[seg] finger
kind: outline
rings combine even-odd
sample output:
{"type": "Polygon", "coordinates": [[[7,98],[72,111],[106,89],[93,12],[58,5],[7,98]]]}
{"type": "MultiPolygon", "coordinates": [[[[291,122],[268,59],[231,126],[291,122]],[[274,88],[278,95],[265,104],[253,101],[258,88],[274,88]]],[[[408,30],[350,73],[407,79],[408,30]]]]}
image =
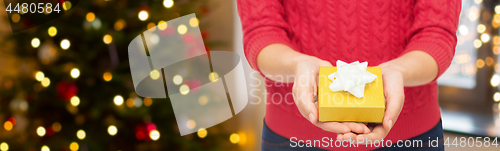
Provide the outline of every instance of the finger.
{"type": "Polygon", "coordinates": [[[317,64],[320,66],[333,66],[330,62],[322,60],[323,61],[321,61],[317,64]]]}
{"type": "Polygon", "coordinates": [[[357,142],[360,144],[366,144],[367,140],[371,140],[371,142],[374,142],[376,140],[380,140],[384,138],[388,133],[389,131],[385,129],[382,125],[378,125],[380,126],[376,126],[371,133],[367,134],[362,134],[357,136],[357,138],[361,138],[358,140],[363,140],[363,142],[357,142]]]}
{"type": "Polygon", "coordinates": [[[343,141],[343,134],[338,134],[337,137],[338,142],[339,141],[343,141]]]}
{"type": "Polygon", "coordinates": [[[346,123],[342,123],[344,124],[350,128],[352,132],[359,133],[365,133],[365,128],[368,129],[367,126],[361,123],[348,122],[344,122],[346,123]]]}
{"type": "Polygon", "coordinates": [[[351,132],[351,129],[347,126],[344,124],[336,122],[319,122],[315,124],[315,125],[326,131],[328,131],[336,133],[342,134],[346,133],[351,132]]]}
{"type": "MultiPolygon", "coordinates": [[[[384,81],[384,89],[386,96],[386,109],[383,121],[383,125],[386,130],[390,130],[393,126],[397,119],[402,109],[404,102],[404,87],[400,84],[396,82],[397,83],[389,83],[388,81],[386,85],[386,81],[384,81]]],[[[394,78],[396,79],[390,79],[392,80],[396,80],[399,78],[394,78]]]]}
{"type": "Polygon", "coordinates": [[[359,136],[358,135],[350,132],[351,133],[347,133],[343,135],[343,139],[346,140],[357,140],[355,139],[359,136]]]}

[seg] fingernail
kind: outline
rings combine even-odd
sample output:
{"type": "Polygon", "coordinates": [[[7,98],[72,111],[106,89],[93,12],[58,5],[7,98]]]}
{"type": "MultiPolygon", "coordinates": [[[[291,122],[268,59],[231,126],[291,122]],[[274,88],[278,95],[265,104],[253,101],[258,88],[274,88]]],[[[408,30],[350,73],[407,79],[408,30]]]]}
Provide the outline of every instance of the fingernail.
{"type": "Polygon", "coordinates": [[[389,120],[389,130],[392,129],[393,125],[393,121],[391,120],[389,120]]]}
{"type": "Polygon", "coordinates": [[[309,118],[310,122],[314,123],[314,116],[311,112],[309,115],[309,118]]]}

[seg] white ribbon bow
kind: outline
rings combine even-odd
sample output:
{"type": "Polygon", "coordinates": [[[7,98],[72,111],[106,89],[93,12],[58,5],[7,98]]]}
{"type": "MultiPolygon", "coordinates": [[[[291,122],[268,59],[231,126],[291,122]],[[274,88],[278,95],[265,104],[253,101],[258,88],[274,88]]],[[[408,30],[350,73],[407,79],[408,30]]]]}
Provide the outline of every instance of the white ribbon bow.
{"type": "Polygon", "coordinates": [[[373,81],[378,77],[371,73],[366,70],[368,63],[366,62],[359,63],[358,61],[348,64],[345,62],[337,60],[337,71],[327,76],[334,82],[328,87],[333,91],[339,91],[343,90],[349,92],[358,98],[364,97],[365,84],[373,81]]]}

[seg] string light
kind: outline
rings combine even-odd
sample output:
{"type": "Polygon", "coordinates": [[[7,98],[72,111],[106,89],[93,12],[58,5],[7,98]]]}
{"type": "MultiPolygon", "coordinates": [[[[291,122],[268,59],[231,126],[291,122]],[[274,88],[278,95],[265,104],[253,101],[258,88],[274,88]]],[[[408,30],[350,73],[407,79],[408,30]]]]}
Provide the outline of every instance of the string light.
{"type": "Polygon", "coordinates": [[[75,96],[73,96],[70,101],[71,104],[76,107],[77,106],[80,104],[80,100],[79,97],[75,96]]]}
{"type": "Polygon", "coordinates": [[[116,23],[115,21],[114,27],[116,31],[120,31],[121,30],[125,27],[126,23],[123,19],[119,19],[116,23]]]}
{"type": "Polygon", "coordinates": [[[95,20],[95,14],[93,12],[89,12],[88,14],[87,12],[86,19],[88,22],[91,22],[95,20]]]}
{"type": "Polygon", "coordinates": [[[116,126],[112,125],[110,125],[107,130],[109,134],[109,135],[113,136],[116,135],[118,131],[116,126]]]}
{"type": "Polygon", "coordinates": [[[200,96],[198,100],[199,104],[203,106],[204,105],[208,103],[208,98],[205,96],[200,96]]]}
{"type": "Polygon", "coordinates": [[[44,87],[48,87],[50,84],[50,79],[46,77],[45,76],[41,82],[42,86],[44,87]]]}
{"type": "Polygon", "coordinates": [[[498,87],[496,86],[500,85],[500,76],[496,74],[494,75],[493,75],[490,81],[490,84],[494,87],[498,87]]]}
{"type": "Polygon", "coordinates": [[[187,128],[192,129],[196,127],[196,122],[192,120],[188,120],[186,123],[187,128]]]}
{"type": "Polygon", "coordinates": [[[52,130],[55,132],[59,132],[62,128],[61,124],[57,122],[56,122],[52,124],[52,130]]]}
{"type": "Polygon", "coordinates": [[[493,98],[495,102],[499,102],[500,100],[500,93],[499,92],[495,92],[493,98]]]}
{"type": "Polygon", "coordinates": [[[207,130],[203,128],[200,128],[197,133],[198,137],[203,138],[205,138],[207,135],[207,130]]]}
{"type": "Polygon", "coordinates": [[[481,47],[482,45],[482,44],[481,40],[477,39],[475,39],[473,43],[474,47],[477,49],[481,47]]]}
{"type": "Polygon", "coordinates": [[[1,143],[0,144],[0,149],[1,151],[5,151],[9,150],[9,147],[7,143],[3,142],[1,143]]]}
{"type": "Polygon", "coordinates": [[[4,126],[5,130],[9,131],[12,130],[13,126],[13,123],[10,121],[6,121],[4,124],[4,126]]]}
{"type": "Polygon", "coordinates": [[[482,24],[479,24],[477,27],[477,32],[480,33],[484,33],[486,29],[486,26],[482,24]]]}
{"type": "Polygon", "coordinates": [[[106,34],[103,38],[103,42],[106,44],[110,44],[112,41],[112,36],[111,36],[108,34],[106,34]]]}
{"type": "Polygon", "coordinates": [[[121,95],[117,95],[114,97],[114,101],[115,105],[119,106],[122,105],[124,100],[122,96],[121,95]]]}
{"type": "Polygon", "coordinates": [[[43,72],[39,71],[37,71],[35,75],[35,79],[38,81],[42,81],[45,77],[43,72]]]}
{"type": "Polygon", "coordinates": [[[487,66],[492,66],[494,62],[493,58],[491,57],[486,57],[486,61],[485,62],[487,66]]]}
{"type": "Polygon", "coordinates": [[[80,73],[79,69],[77,68],[73,68],[70,73],[71,77],[75,79],[79,77],[80,73]]]}
{"type": "Polygon", "coordinates": [[[469,30],[468,30],[467,26],[463,25],[460,25],[458,29],[460,34],[464,36],[468,34],[469,30]]]}
{"type": "Polygon", "coordinates": [[[12,21],[15,23],[19,22],[21,17],[20,16],[20,15],[16,13],[12,15],[12,21]]]}
{"type": "Polygon", "coordinates": [[[159,28],[157,29],[164,30],[167,28],[168,25],[165,21],[161,20],[163,21],[159,21],[157,27],[159,28]]]}
{"type": "Polygon", "coordinates": [[[70,9],[71,9],[72,5],[73,4],[69,1],[64,1],[63,5],[63,9],[66,11],[70,9]]]}
{"type": "Polygon", "coordinates": [[[156,130],[152,130],[149,134],[150,138],[154,141],[158,140],[160,137],[160,133],[156,130]]]}
{"type": "Polygon", "coordinates": [[[139,12],[138,16],[141,21],[143,21],[147,20],[149,16],[147,11],[143,10],[139,12]]]}
{"type": "Polygon", "coordinates": [[[77,137],[81,140],[83,140],[86,136],[86,135],[85,131],[80,129],[80,130],[77,131],[77,137]]]}
{"type": "Polygon", "coordinates": [[[177,29],[178,33],[182,35],[186,33],[188,29],[187,28],[185,25],[181,24],[182,25],[179,25],[177,29]]]}
{"type": "Polygon", "coordinates": [[[108,81],[112,80],[112,74],[109,72],[105,72],[103,75],[103,79],[107,82],[110,82],[108,81]]]}
{"type": "Polygon", "coordinates": [[[199,20],[195,17],[194,17],[190,19],[189,23],[191,27],[194,27],[198,26],[199,22],[199,20]]]}
{"type": "Polygon", "coordinates": [[[175,85],[180,85],[183,81],[183,80],[182,76],[178,75],[176,75],[173,77],[173,81],[175,85]]]}
{"type": "Polygon", "coordinates": [[[31,44],[33,48],[38,48],[40,45],[40,40],[39,39],[35,37],[35,38],[32,39],[31,44]]]}
{"type": "Polygon", "coordinates": [[[152,105],[153,102],[151,98],[144,98],[143,102],[145,106],[149,106],[152,105]]]}
{"type": "Polygon", "coordinates": [[[163,3],[164,7],[169,8],[170,8],[174,5],[174,1],[172,0],[164,0],[163,3]]]}
{"type": "Polygon", "coordinates": [[[184,84],[180,86],[179,90],[182,95],[186,95],[187,94],[190,92],[190,89],[188,85],[184,84]]]}
{"type": "Polygon", "coordinates": [[[43,147],[42,145],[41,151],[50,151],[50,148],[48,146],[44,145],[43,147]]]}
{"type": "Polygon", "coordinates": [[[70,46],[71,45],[69,40],[67,39],[63,39],[60,44],[60,45],[63,50],[67,50],[70,46]]]}
{"type": "Polygon", "coordinates": [[[50,37],[55,37],[53,36],[57,35],[57,31],[56,27],[52,26],[50,28],[49,26],[48,33],[50,37]]]}
{"type": "Polygon", "coordinates": [[[484,63],[485,65],[484,60],[480,59],[478,59],[476,63],[477,67],[480,68],[484,67],[484,63]]]}
{"type": "Polygon", "coordinates": [[[148,23],[147,28],[149,30],[153,31],[157,28],[156,27],[155,23],[151,22],[152,23],[148,23]]]}
{"type": "Polygon", "coordinates": [[[150,74],[151,79],[156,80],[160,77],[160,74],[158,70],[155,69],[151,71],[150,74]]]}
{"type": "Polygon", "coordinates": [[[36,131],[38,135],[38,136],[43,137],[46,133],[46,131],[44,127],[40,126],[39,126],[36,131]]]}
{"type": "Polygon", "coordinates": [[[213,82],[214,82],[218,81],[219,77],[219,75],[215,72],[211,72],[209,75],[209,80],[213,82]]]}
{"type": "Polygon", "coordinates": [[[79,147],[78,143],[74,142],[73,141],[70,145],[70,150],[72,151],[76,151],[80,148],[79,147]]]}
{"type": "Polygon", "coordinates": [[[233,132],[230,136],[230,138],[229,138],[231,143],[235,144],[239,142],[240,138],[238,134],[234,133],[233,132]]]}

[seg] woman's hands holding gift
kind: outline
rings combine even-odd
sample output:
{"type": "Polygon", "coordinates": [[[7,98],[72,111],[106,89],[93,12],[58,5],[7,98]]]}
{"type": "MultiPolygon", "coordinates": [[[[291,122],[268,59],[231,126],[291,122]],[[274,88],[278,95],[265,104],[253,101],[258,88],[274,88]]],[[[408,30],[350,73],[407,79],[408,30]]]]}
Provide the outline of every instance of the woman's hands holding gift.
{"type": "Polygon", "coordinates": [[[361,123],[346,122],[342,123],[336,122],[319,122],[318,113],[318,108],[316,99],[319,67],[322,66],[332,66],[332,64],[328,62],[314,57],[308,56],[300,56],[293,58],[292,63],[295,67],[295,78],[293,88],[293,93],[294,101],[301,114],[313,124],[322,129],[326,131],[337,133],[345,134],[349,133],[354,134],[354,133],[361,134],[369,134],[370,130],[365,124],[361,123]]]}
{"type": "Polygon", "coordinates": [[[370,140],[373,142],[375,140],[380,140],[386,137],[396,121],[402,109],[404,102],[404,88],[403,75],[400,70],[396,67],[393,66],[389,63],[380,65],[382,72],[382,76],[384,89],[384,93],[386,101],[386,109],[384,117],[382,124],[372,125],[368,126],[371,132],[363,134],[358,134],[350,132],[338,135],[337,139],[342,141],[343,140],[359,140],[358,144],[363,144],[370,140]]]}

